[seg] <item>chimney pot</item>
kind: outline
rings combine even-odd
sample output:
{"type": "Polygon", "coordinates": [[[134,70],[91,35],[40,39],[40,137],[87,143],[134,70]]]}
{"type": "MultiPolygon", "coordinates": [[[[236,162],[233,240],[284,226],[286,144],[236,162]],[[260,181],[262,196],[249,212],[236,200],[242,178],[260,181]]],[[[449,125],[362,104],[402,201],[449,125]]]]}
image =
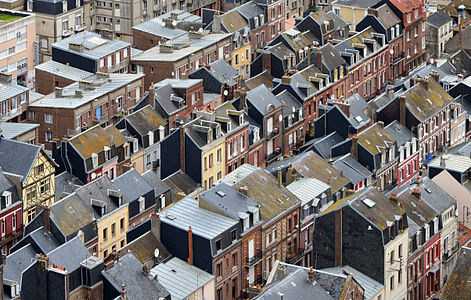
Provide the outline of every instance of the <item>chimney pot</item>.
{"type": "Polygon", "coordinates": [[[419,201],[421,198],[421,193],[420,189],[416,188],[414,188],[412,192],[412,196],[413,194],[419,201]]]}
{"type": "Polygon", "coordinates": [[[382,121],[377,121],[377,123],[380,128],[384,128],[384,122],[382,121]]]}
{"type": "Polygon", "coordinates": [[[308,272],[308,280],[312,285],[315,281],[315,272],[313,268],[311,267],[309,271],[308,272]]]}

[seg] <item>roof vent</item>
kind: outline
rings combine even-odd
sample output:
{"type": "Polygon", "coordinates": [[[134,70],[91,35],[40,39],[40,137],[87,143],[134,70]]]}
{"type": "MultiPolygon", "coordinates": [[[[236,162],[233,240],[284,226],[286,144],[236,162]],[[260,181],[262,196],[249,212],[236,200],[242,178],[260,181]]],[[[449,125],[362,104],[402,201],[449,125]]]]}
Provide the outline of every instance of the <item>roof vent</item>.
{"type": "Polygon", "coordinates": [[[227,194],[226,193],[222,191],[218,191],[215,193],[221,197],[223,197],[227,194]]]}
{"type": "Polygon", "coordinates": [[[368,198],[366,198],[361,201],[370,208],[374,207],[376,203],[372,200],[368,198]]]}
{"type": "Polygon", "coordinates": [[[171,214],[167,214],[166,217],[168,219],[173,220],[177,219],[175,218],[177,217],[171,214]]]}

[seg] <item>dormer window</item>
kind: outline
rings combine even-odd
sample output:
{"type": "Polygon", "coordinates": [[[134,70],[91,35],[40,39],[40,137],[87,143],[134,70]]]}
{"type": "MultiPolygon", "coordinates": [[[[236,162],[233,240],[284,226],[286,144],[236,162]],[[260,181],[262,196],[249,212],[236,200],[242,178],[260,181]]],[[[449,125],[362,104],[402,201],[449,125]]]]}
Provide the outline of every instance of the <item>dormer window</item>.
{"type": "Polygon", "coordinates": [[[7,207],[11,205],[12,204],[12,200],[11,193],[10,191],[4,191],[2,194],[3,199],[4,197],[5,202],[5,206],[7,207]]]}
{"type": "Polygon", "coordinates": [[[63,12],[67,12],[67,1],[62,1],[63,12]]]}
{"type": "Polygon", "coordinates": [[[264,15],[262,14],[260,14],[260,25],[263,25],[264,23],[264,15]]]}
{"type": "Polygon", "coordinates": [[[33,10],[33,2],[32,0],[28,0],[27,3],[27,10],[28,12],[32,12],[33,10]]]}
{"type": "Polygon", "coordinates": [[[132,143],[133,145],[133,153],[136,153],[138,150],[138,140],[139,139],[135,138],[132,143]]]}
{"type": "MultiPolygon", "coordinates": [[[[80,0],[76,0],[76,8],[80,7],[80,0]]],[[[81,24],[76,24],[79,25],[81,24]]]]}
{"type": "Polygon", "coordinates": [[[243,227],[244,231],[250,227],[249,219],[249,215],[247,215],[243,220],[243,227]]]}
{"type": "Polygon", "coordinates": [[[258,27],[259,25],[259,21],[258,17],[254,17],[254,23],[255,27],[258,27]]]}
{"type": "Polygon", "coordinates": [[[111,151],[110,147],[106,146],[104,148],[105,159],[106,161],[110,160],[111,156],[111,151]]]}
{"type": "Polygon", "coordinates": [[[98,165],[98,155],[96,153],[92,153],[91,157],[92,159],[93,168],[96,168],[98,165]]]}
{"type": "Polygon", "coordinates": [[[256,141],[260,140],[259,128],[256,128],[254,131],[254,142],[258,142],[256,141]]]}
{"type": "Polygon", "coordinates": [[[149,141],[149,146],[153,145],[154,141],[154,133],[151,131],[149,131],[148,136],[149,140],[148,143],[149,141]]]}
{"type": "Polygon", "coordinates": [[[230,132],[231,130],[231,124],[229,121],[227,124],[227,132],[230,132]]]}
{"type": "Polygon", "coordinates": [[[144,197],[140,197],[138,201],[139,203],[139,211],[142,212],[145,210],[145,199],[144,197]]]}
{"type": "Polygon", "coordinates": [[[241,114],[239,117],[239,124],[245,123],[244,122],[244,116],[241,114]]]}
{"type": "Polygon", "coordinates": [[[258,223],[259,219],[259,208],[255,208],[257,209],[253,212],[253,222],[254,224],[258,223]]]}

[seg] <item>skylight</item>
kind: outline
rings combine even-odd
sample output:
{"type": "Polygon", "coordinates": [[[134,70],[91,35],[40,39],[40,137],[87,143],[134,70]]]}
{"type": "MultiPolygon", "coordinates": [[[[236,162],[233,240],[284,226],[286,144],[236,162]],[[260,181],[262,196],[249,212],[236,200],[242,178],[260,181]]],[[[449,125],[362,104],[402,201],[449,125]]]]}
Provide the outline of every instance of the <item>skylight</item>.
{"type": "Polygon", "coordinates": [[[366,198],[361,201],[370,208],[374,207],[376,203],[372,200],[368,198],[366,198]]]}
{"type": "Polygon", "coordinates": [[[355,120],[360,123],[361,122],[363,121],[362,117],[360,116],[355,116],[355,120]]]}
{"type": "Polygon", "coordinates": [[[223,197],[227,194],[225,192],[221,191],[216,191],[216,194],[220,196],[221,197],[223,197]]]}

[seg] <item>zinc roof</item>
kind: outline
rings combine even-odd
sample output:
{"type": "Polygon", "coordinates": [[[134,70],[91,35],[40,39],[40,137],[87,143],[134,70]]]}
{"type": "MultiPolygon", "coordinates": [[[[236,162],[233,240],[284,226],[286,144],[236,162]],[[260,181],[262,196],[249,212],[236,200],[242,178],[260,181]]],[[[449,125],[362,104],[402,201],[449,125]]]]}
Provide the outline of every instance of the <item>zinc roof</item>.
{"type": "Polygon", "coordinates": [[[56,76],[68,79],[72,81],[78,81],[84,79],[93,75],[93,73],[88,72],[68,65],[64,64],[51,60],[46,62],[35,67],[36,70],[38,70],[53,74],[56,76]]]}
{"type": "Polygon", "coordinates": [[[22,123],[17,123],[4,122],[0,123],[0,131],[4,138],[11,139],[13,139],[32,130],[36,129],[39,125],[40,124],[22,123]]]}
{"type": "Polygon", "coordinates": [[[199,208],[198,200],[186,197],[161,212],[161,222],[169,224],[186,231],[191,226],[193,234],[195,234],[208,239],[213,239],[227,230],[238,224],[238,222],[232,219],[204,209],[199,208]]]}
{"type": "Polygon", "coordinates": [[[313,178],[305,178],[307,179],[302,179],[295,181],[285,187],[300,199],[303,205],[307,203],[316,197],[327,191],[330,187],[330,186],[317,179],[313,178]]]}
{"type": "Polygon", "coordinates": [[[28,88],[18,85],[14,83],[10,83],[0,82],[0,102],[7,100],[11,98],[19,95],[28,91],[28,88]]]}
{"type": "Polygon", "coordinates": [[[440,157],[438,157],[434,159],[429,163],[429,167],[436,167],[450,170],[457,171],[463,173],[470,169],[471,167],[471,159],[470,157],[452,154],[445,154],[440,157]],[[444,166],[441,166],[441,159],[444,159],[444,166]]]}

